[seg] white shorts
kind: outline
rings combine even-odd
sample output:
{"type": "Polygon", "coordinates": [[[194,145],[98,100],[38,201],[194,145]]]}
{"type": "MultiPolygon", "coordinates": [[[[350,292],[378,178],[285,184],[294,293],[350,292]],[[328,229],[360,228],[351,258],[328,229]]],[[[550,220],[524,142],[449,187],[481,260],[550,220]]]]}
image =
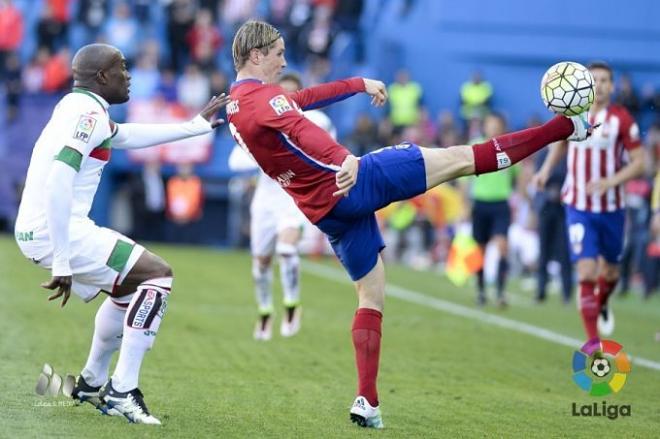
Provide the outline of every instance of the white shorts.
{"type": "Polygon", "coordinates": [[[253,201],[251,208],[251,251],[253,256],[271,256],[274,252],[278,234],[282,231],[288,228],[297,228],[301,230],[308,220],[297,207],[292,199],[287,199],[286,202],[273,203],[268,205],[266,203],[253,201]]]}
{"type": "MultiPolygon", "coordinates": [[[[99,227],[90,220],[81,220],[70,223],[70,264],[72,272],[72,291],[87,303],[92,300],[102,291],[110,293],[121,283],[134,266],[145,249],[139,244],[119,233],[107,228],[99,227]]],[[[27,241],[17,241],[19,247],[24,255],[42,268],[51,269],[53,257],[52,247],[47,230],[36,231],[31,235],[32,239],[27,241]]]]}

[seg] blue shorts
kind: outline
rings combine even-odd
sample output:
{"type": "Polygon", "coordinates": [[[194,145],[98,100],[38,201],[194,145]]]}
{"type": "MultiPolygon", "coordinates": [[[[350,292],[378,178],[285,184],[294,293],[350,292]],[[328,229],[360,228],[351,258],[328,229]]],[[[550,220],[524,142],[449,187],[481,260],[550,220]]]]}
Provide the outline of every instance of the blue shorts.
{"type": "Polygon", "coordinates": [[[328,214],[315,224],[327,235],[335,253],[354,281],[361,279],[376,265],[379,252],[385,247],[374,212],[386,206],[392,202],[411,198],[427,191],[424,161],[419,146],[412,144],[404,143],[392,147],[388,147],[372,152],[361,157],[356,185],[350,191],[348,196],[341,199],[328,214]]]}
{"type": "Polygon", "coordinates": [[[578,210],[570,206],[566,206],[566,220],[572,261],[575,262],[580,259],[596,259],[601,255],[608,263],[618,264],[621,258],[623,246],[625,211],[621,210],[613,212],[596,213],[578,210]]]}

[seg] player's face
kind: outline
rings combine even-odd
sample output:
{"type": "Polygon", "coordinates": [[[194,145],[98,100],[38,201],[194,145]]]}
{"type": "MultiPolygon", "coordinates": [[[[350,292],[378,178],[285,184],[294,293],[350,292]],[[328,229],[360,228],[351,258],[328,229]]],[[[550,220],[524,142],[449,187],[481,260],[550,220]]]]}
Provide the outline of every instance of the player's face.
{"type": "Polygon", "coordinates": [[[498,117],[490,115],[485,118],[483,129],[485,138],[492,138],[504,134],[505,128],[503,121],[498,117]]]}
{"type": "Polygon", "coordinates": [[[126,61],[121,52],[117,52],[117,55],[113,57],[113,61],[110,67],[105,71],[106,81],[105,87],[107,88],[107,99],[110,104],[116,104],[123,103],[129,100],[130,75],[127,69],[126,61]]]}
{"type": "Polygon", "coordinates": [[[290,93],[293,93],[299,90],[299,89],[298,85],[296,81],[290,80],[286,79],[288,80],[285,80],[279,81],[279,85],[286,91],[290,93]]]}
{"type": "Polygon", "coordinates": [[[607,69],[597,68],[591,70],[595,83],[595,102],[599,105],[605,105],[609,104],[611,96],[614,90],[614,86],[610,72],[607,69]]]}
{"type": "Polygon", "coordinates": [[[276,83],[280,75],[287,65],[284,54],[285,50],[284,40],[280,38],[274,43],[274,47],[269,50],[267,55],[265,55],[262,64],[263,72],[267,83],[276,83]]]}

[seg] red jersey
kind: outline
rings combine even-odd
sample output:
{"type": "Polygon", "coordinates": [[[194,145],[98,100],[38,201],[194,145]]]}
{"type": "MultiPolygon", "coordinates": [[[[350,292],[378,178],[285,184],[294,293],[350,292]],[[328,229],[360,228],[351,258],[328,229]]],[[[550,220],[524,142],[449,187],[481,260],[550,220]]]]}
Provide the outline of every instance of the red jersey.
{"type": "Polygon", "coordinates": [[[278,183],[293,199],[302,212],[314,223],[323,218],[341,198],[331,195],[336,191],[335,174],[350,152],[336,141],[325,131],[303,116],[303,111],[325,106],[364,91],[364,81],[360,78],[352,78],[315,86],[292,93],[288,93],[278,85],[265,84],[255,79],[244,79],[233,84],[230,93],[231,101],[227,106],[228,126],[237,143],[252,156],[264,172],[278,183]]]}
{"type": "Polygon", "coordinates": [[[623,185],[612,188],[600,195],[596,194],[588,195],[586,189],[588,183],[611,177],[623,167],[623,156],[624,152],[640,147],[639,129],[633,118],[625,108],[619,105],[611,105],[595,114],[589,113],[589,122],[593,124],[602,123],[601,127],[595,130],[591,137],[581,142],[569,142],[568,147],[567,177],[564,184],[562,196],[564,203],[573,207],[578,210],[597,213],[604,212],[611,212],[624,208],[623,185]]]}

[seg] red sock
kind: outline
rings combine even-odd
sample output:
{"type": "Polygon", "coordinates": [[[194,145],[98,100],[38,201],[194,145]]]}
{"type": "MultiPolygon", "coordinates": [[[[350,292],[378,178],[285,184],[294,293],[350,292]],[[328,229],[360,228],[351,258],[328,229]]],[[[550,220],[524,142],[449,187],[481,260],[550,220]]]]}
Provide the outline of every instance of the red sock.
{"type": "Polygon", "coordinates": [[[580,293],[580,310],[588,340],[598,337],[597,324],[597,319],[600,309],[600,305],[598,299],[595,295],[595,289],[596,283],[592,281],[579,281],[580,293]]]}
{"type": "Polygon", "coordinates": [[[358,373],[358,395],[364,396],[373,407],[377,407],[379,404],[377,393],[376,383],[379,364],[381,333],[382,313],[376,310],[367,308],[359,308],[356,313],[353,321],[352,330],[352,338],[355,351],[356,362],[358,373]]]}
{"type": "Polygon", "coordinates": [[[597,281],[598,295],[599,302],[601,306],[607,303],[609,297],[613,291],[618,281],[607,281],[604,277],[600,276],[597,281]]]}
{"type": "Polygon", "coordinates": [[[551,143],[565,139],[573,133],[574,127],[570,119],[563,116],[557,116],[541,126],[498,136],[483,143],[473,145],[473,149],[476,175],[492,172],[511,166],[551,143]]]}

